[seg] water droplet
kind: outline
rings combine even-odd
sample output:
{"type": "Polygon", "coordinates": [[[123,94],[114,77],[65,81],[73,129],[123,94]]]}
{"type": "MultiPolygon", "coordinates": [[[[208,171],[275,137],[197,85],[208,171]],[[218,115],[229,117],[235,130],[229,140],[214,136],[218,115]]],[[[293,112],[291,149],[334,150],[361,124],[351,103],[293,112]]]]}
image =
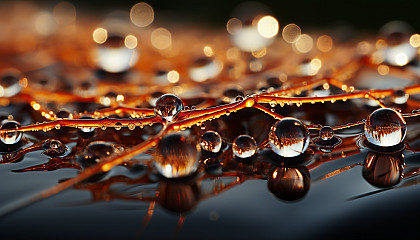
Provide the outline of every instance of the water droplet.
{"type": "Polygon", "coordinates": [[[57,118],[60,119],[67,119],[71,118],[71,115],[69,111],[63,109],[59,111],[56,115],[57,118]]]}
{"type": "Polygon", "coordinates": [[[239,95],[235,98],[235,102],[239,102],[244,100],[244,97],[240,95],[239,95]]]}
{"type": "Polygon", "coordinates": [[[331,99],[331,103],[335,103],[336,101],[336,99],[331,99]]]}
{"type": "MultiPolygon", "coordinates": [[[[4,143],[9,145],[18,143],[21,139],[23,134],[24,133],[17,131],[13,132],[9,132],[0,134],[0,140],[4,143]]],[[[1,130],[5,130],[9,129],[11,130],[16,129],[20,127],[20,125],[17,121],[3,120],[2,123],[1,130]]]]}
{"type": "Polygon", "coordinates": [[[191,108],[191,110],[196,110],[197,109],[196,106],[193,105],[191,108]]]}
{"type": "Polygon", "coordinates": [[[400,113],[392,109],[388,108],[381,108],[374,111],[367,119],[365,123],[364,130],[366,138],[370,143],[377,146],[384,147],[394,146],[401,143],[404,139],[406,134],[406,123],[404,119],[400,113]]]}
{"type": "Polygon", "coordinates": [[[101,127],[102,130],[106,130],[107,128],[108,127],[104,125],[102,126],[101,127]]]}
{"type": "Polygon", "coordinates": [[[363,167],[363,171],[362,173],[365,180],[374,186],[382,188],[390,187],[395,185],[399,183],[402,178],[404,158],[402,153],[396,154],[381,154],[377,153],[369,152],[366,157],[363,167]]]}
{"type": "Polygon", "coordinates": [[[275,106],[276,108],[277,102],[275,99],[272,99],[269,104],[270,104],[270,106],[274,108],[275,106]]]}
{"type": "Polygon", "coordinates": [[[181,111],[184,107],[184,105],[181,99],[175,95],[171,94],[165,94],[158,98],[156,102],[154,111],[156,115],[158,115],[166,120],[170,122],[174,120],[174,119],[181,111]]]}
{"type": "Polygon", "coordinates": [[[174,178],[183,177],[189,175],[193,173],[197,170],[199,164],[198,159],[198,154],[197,147],[191,139],[187,136],[179,134],[172,134],[164,137],[160,140],[157,146],[157,156],[154,164],[156,168],[160,174],[167,178],[174,178]]]}
{"type": "Polygon", "coordinates": [[[60,124],[56,124],[55,127],[55,129],[59,130],[61,127],[61,125],[60,124]]]}
{"type": "Polygon", "coordinates": [[[295,201],[304,197],[308,191],[310,186],[310,176],[309,172],[306,167],[293,168],[287,167],[279,167],[271,170],[268,175],[267,184],[268,189],[278,198],[282,200],[289,201],[295,201]]]}
{"type": "Polygon", "coordinates": [[[0,97],[11,97],[16,95],[21,92],[22,88],[19,82],[22,77],[20,72],[16,70],[12,69],[8,69],[10,70],[5,70],[2,74],[0,80],[0,97]]]}
{"type": "Polygon", "coordinates": [[[257,147],[256,141],[251,136],[247,135],[239,135],[234,141],[232,145],[232,149],[235,156],[241,158],[246,158],[251,157],[256,153],[257,147]]]}
{"type": "Polygon", "coordinates": [[[319,133],[319,136],[321,139],[326,141],[332,139],[334,136],[334,130],[329,126],[326,126],[322,127],[319,133]]]}
{"type": "Polygon", "coordinates": [[[404,104],[408,101],[409,97],[409,94],[408,94],[403,90],[400,89],[400,90],[395,91],[392,97],[392,101],[396,104],[404,104]]]}
{"type": "MultiPolygon", "coordinates": [[[[113,73],[123,72],[129,70],[132,66],[136,64],[138,59],[138,52],[136,47],[137,43],[137,38],[132,35],[128,35],[124,36],[123,34],[108,32],[112,29],[97,28],[94,32],[94,40],[99,44],[95,52],[94,52],[97,65],[105,71],[113,73]],[[100,32],[102,36],[103,35],[99,42],[95,40],[95,32],[98,37],[100,32]]],[[[116,32],[120,31],[126,26],[122,26],[122,27],[115,31],[116,32]]]]}
{"type": "Polygon", "coordinates": [[[205,130],[206,128],[206,126],[204,122],[203,121],[200,125],[201,130],[205,130]]]}
{"type": "Polygon", "coordinates": [[[284,107],[285,103],[283,102],[281,102],[279,103],[281,107],[284,107]]]}
{"type": "Polygon", "coordinates": [[[270,130],[269,135],[269,143],[273,151],[279,155],[283,157],[295,157],[305,152],[309,144],[309,134],[307,129],[305,125],[297,119],[288,117],[280,120],[273,125],[270,130]]]}
{"type": "Polygon", "coordinates": [[[222,141],[221,137],[219,133],[214,131],[207,131],[202,135],[200,145],[202,150],[214,153],[218,153],[221,149],[222,145],[222,141]]]}
{"type": "Polygon", "coordinates": [[[114,124],[116,125],[114,126],[115,130],[121,130],[122,126],[122,123],[118,122],[114,124]]]}
{"type": "Polygon", "coordinates": [[[185,106],[184,109],[185,110],[190,110],[190,107],[189,106],[185,106]]]}
{"type": "Polygon", "coordinates": [[[128,129],[130,130],[134,130],[136,126],[134,123],[130,123],[129,125],[128,123],[128,129]]]}
{"type": "Polygon", "coordinates": [[[43,151],[42,154],[43,154],[50,157],[54,157],[63,156],[66,152],[68,149],[61,141],[53,139],[48,139],[43,143],[42,147],[43,151]]]}
{"type": "Polygon", "coordinates": [[[244,93],[241,91],[235,88],[230,88],[232,89],[228,89],[223,92],[223,96],[222,98],[223,102],[228,103],[233,103],[235,100],[237,96],[244,96],[244,93]]]}
{"type": "Polygon", "coordinates": [[[225,113],[227,117],[228,116],[230,115],[230,111],[227,110],[225,113]]]}
{"type": "Polygon", "coordinates": [[[203,82],[209,79],[216,78],[214,77],[218,76],[222,69],[223,65],[220,61],[212,58],[207,57],[209,58],[200,58],[195,60],[191,65],[188,72],[191,79],[196,82],[203,82]]]}
{"type": "MultiPolygon", "coordinates": [[[[92,127],[80,127],[80,130],[85,133],[90,133],[94,131],[96,129],[92,127]]],[[[90,120],[94,118],[88,116],[84,116],[79,119],[81,119],[90,120]]]]}

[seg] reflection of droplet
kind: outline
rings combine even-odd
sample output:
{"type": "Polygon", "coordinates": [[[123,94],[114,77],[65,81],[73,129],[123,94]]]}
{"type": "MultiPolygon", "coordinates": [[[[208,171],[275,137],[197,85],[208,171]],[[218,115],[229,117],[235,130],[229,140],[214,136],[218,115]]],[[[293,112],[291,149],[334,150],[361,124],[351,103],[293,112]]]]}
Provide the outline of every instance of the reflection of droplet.
{"type": "Polygon", "coordinates": [[[214,153],[216,153],[220,151],[222,144],[222,140],[220,134],[214,131],[207,131],[202,135],[200,145],[202,149],[202,150],[214,153]]]}
{"type": "Polygon", "coordinates": [[[273,151],[279,155],[283,157],[295,157],[303,153],[307,148],[309,144],[309,134],[307,129],[305,125],[297,119],[293,118],[285,118],[275,123],[271,128],[269,135],[269,143],[273,151]]]}
{"type": "Polygon", "coordinates": [[[53,139],[49,139],[45,141],[42,146],[43,150],[43,154],[50,157],[54,157],[63,156],[66,152],[68,148],[64,145],[61,141],[53,139]]]}
{"type": "Polygon", "coordinates": [[[234,141],[232,145],[232,149],[235,156],[241,158],[248,158],[252,156],[256,153],[257,147],[256,141],[251,136],[247,135],[239,135],[234,141]]]}
{"type": "Polygon", "coordinates": [[[176,116],[183,110],[184,106],[183,102],[180,98],[173,94],[164,94],[156,100],[154,111],[156,115],[158,115],[168,121],[173,121],[176,116]]]}
{"type": "Polygon", "coordinates": [[[371,184],[377,187],[389,187],[393,186],[397,184],[401,181],[404,161],[404,157],[401,153],[393,155],[383,154],[371,152],[367,154],[363,168],[363,177],[371,184]]]}
{"type": "Polygon", "coordinates": [[[165,209],[175,213],[186,213],[193,209],[199,202],[200,198],[200,188],[197,183],[197,181],[160,181],[157,191],[159,193],[157,197],[157,203],[165,209]]]}
{"type": "Polygon", "coordinates": [[[168,135],[161,139],[157,146],[157,153],[156,161],[154,161],[154,165],[161,175],[167,178],[174,178],[183,177],[189,175],[193,173],[197,170],[198,166],[198,154],[197,147],[192,140],[186,136],[179,134],[171,134],[173,135],[168,135]]]}
{"type": "Polygon", "coordinates": [[[364,129],[365,135],[368,141],[373,144],[377,146],[384,147],[394,146],[401,143],[404,139],[406,134],[406,123],[404,119],[400,113],[392,109],[388,108],[381,108],[374,111],[367,119],[365,123],[364,129]]]}
{"type": "Polygon", "coordinates": [[[308,191],[310,187],[310,176],[309,172],[306,167],[296,168],[278,167],[271,170],[268,176],[267,186],[271,193],[281,200],[292,201],[298,200],[304,197],[308,191]]]}
{"type": "MultiPolygon", "coordinates": [[[[0,134],[0,140],[4,143],[9,145],[11,144],[15,144],[19,142],[21,140],[23,133],[19,131],[14,131],[16,132],[9,132],[0,134]]],[[[6,130],[10,129],[10,130],[19,128],[20,126],[21,125],[17,122],[12,120],[3,120],[1,128],[1,130],[6,130]]]]}
{"type": "Polygon", "coordinates": [[[22,89],[22,88],[20,84],[20,79],[21,77],[19,72],[15,70],[8,70],[10,71],[5,71],[2,75],[0,79],[0,97],[10,97],[14,96],[19,93],[22,89]]]}

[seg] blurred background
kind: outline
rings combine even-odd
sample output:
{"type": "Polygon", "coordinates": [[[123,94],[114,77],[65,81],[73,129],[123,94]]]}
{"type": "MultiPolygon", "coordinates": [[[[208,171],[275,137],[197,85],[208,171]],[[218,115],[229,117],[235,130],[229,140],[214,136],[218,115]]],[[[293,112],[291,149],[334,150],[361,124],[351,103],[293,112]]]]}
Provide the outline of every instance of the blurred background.
{"type": "MultiPolygon", "coordinates": [[[[376,32],[382,26],[386,23],[393,20],[400,20],[410,23],[415,30],[420,29],[420,23],[418,20],[418,11],[420,8],[420,1],[409,0],[407,1],[376,0],[368,1],[363,0],[341,1],[326,0],[322,1],[264,0],[259,2],[267,6],[278,20],[281,26],[285,25],[292,22],[306,28],[310,27],[325,28],[329,27],[337,22],[346,23],[358,31],[376,32]]],[[[206,24],[216,26],[223,26],[232,15],[236,6],[245,1],[242,0],[222,0],[200,1],[192,0],[172,1],[151,0],[147,1],[154,9],[156,20],[164,18],[171,18],[171,22],[181,22],[206,24]]],[[[75,5],[78,10],[86,9],[89,12],[105,12],[117,9],[128,10],[131,6],[140,1],[132,0],[126,1],[104,0],[93,0],[89,1],[68,1],[75,5]]],[[[53,6],[59,1],[39,0],[40,3],[53,6]]]]}

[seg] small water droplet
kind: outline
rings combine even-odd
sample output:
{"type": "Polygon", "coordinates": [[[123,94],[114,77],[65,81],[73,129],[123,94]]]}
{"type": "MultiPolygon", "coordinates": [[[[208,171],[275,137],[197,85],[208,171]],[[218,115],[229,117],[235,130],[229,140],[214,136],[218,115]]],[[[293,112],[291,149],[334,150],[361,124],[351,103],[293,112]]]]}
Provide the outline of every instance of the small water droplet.
{"type": "Polygon", "coordinates": [[[332,139],[334,136],[334,130],[329,126],[326,126],[322,127],[319,133],[319,136],[321,139],[326,141],[332,139]]]}
{"type": "Polygon", "coordinates": [[[236,138],[235,139],[232,145],[232,150],[235,156],[241,158],[246,158],[251,157],[255,154],[257,149],[257,145],[255,141],[251,136],[247,135],[241,135],[236,138]]]}
{"type": "Polygon", "coordinates": [[[130,123],[129,125],[128,123],[128,129],[130,130],[134,130],[136,126],[134,123],[130,123]]]}
{"type": "Polygon", "coordinates": [[[121,130],[122,126],[122,123],[118,122],[114,124],[116,125],[114,126],[115,130],[121,130]]]}
{"type": "Polygon", "coordinates": [[[62,156],[65,154],[68,149],[61,141],[53,139],[48,139],[43,143],[42,147],[43,151],[42,153],[47,156],[51,157],[55,157],[62,156]]]}
{"type": "Polygon", "coordinates": [[[55,129],[59,130],[61,127],[61,125],[60,124],[56,124],[55,127],[55,129]]]}
{"type": "Polygon", "coordinates": [[[396,104],[404,104],[408,101],[409,97],[409,93],[408,95],[404,90],[400,89],[396,91],[395,91],[392,97],[392,101],[396,104]]]}
{"type": "Polygon", "coordinates": [[[206,128],[206,126],[204,122],[203,121],[200,125],[201,130],[205,130],[206,128]]]}
{"type": "Polygon", "coordinates": [[[284,107],[285,103],[283,102],[281,102],[279,103],[281,107],[284,107]]]}
{"type": "MultiPolygon", "coordinates": [[[[92,127],[80,127],[80,129],[82,132],[89,133],[94,131],[96,129],[92,127]]],[[[94,118],[88,116],[84,116],[79,119],[81,119],[90,120],[94,118]]]]}
{"type": "Polygon", "coordinates": [[[228,116],[230,115],[230,111],[227,110],[225,113],[227,117],[228,116]]]}
{"type": "Polygon", "coordinates": [[[102,126],[101,127],[102,130],[106,130],[107,128],[108,127],[104,125],[102,126]]]}
{"type": "Polygon", "coordinates": [[[269,104],[270,104],[270,106],[274,108],[275,106],[276,108],[277,102],[275,99],[272,99],[269,104]]]}
{"type": "Polygon", "coordinates": [[[191,109],[192,110],[196,110],[197,109],[196,106],[192,106],[191,109]]]}
{"type": "Polygon", "coordinates": [[[244,97],[240,95],[239,95],[235,97],[235,102],[239,102],[244,100],[244,97]]]}
{"type": "Polygon", "coordinates": [[[219,133],[218,133],[214,131],[207,131],[202,135],[200,145],[202,150],[214,153],[216,153],[220,151],[222,146],[222,139],[219,133]]]}
{"type": "Polygon", "coordinates": [[[155,114],[158,115],[166,120],[170,122],[174,120],[179,113],[184,109],[184,105],[181,99],[175,95],[173,94],[165,94],[163,95],[157,99],[154,110],[155,114]]]}

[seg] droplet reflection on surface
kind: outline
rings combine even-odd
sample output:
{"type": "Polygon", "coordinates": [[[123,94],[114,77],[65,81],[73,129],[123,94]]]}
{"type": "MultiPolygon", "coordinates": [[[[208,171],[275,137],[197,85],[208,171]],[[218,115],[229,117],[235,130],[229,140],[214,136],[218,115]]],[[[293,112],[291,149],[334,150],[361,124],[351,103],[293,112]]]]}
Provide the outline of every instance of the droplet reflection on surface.
{"type": "MultiPolygon", "coordinates": [[[[4,143],[9,145],[18,143],[21,139],[23,134],[22,132],[15,131],[17,132],[11,132],[0,134],[0,140],[4,143]]],[[[3,120],[1,128],[1,130],[12,129],[16,129],[20,127],[20,125],[18,122],[11,120],[3,120]]]]}
{"type": "Polygon", "coordinates": [[[300,199],[304,197],[308,191],[310,187],[310,176],[309,172],[306,167],[297,168],[279,167],[271,170],[268,176],[267,185],[269,190],[278,198],[282,200],[289,201],[295,201],[300,199]]]}
{"type": "Polygon", "coordinates": [[[161,139],[157,146],[157,152],[156,161],[154,161],[154,164],[159,173],[163,176],[167,178],[177,178],[187,176],[193,173],[197,170],[198,166],[198,146],[194,142],[194,141],[186,136],[179,134],[171,134],[173,135],[168,135],[161,139]]]}
{"type": "Polygon", "coordinates": [[[383,154],[371,152],[367,154],[363,168],[363,176],[365,180],[374,186],[382,188],[394,186],[400,182],[402,178],[404,159],[404,157],[401,153],[393,155],[383,154]]]}
{"type": "Polygon", "coordinates": [[[222,144],[222,140],[220,134],[214,131],[207,131],[202,135],[200,145],[202,150],[214,153],[216,153],[220,151],[222,144]]]}
{"type": "Polygon", "coordinates": [[[252,157],[255,153],[257,149],[257,145],[255,140],[251,136],[245,135],[239,135],[234,141],[232,147],[233,152],[236,157],[243,158],[247,158],[252,157]]]}
{"type": "Polygon", "coordinates": [[[365,135],[367,140],[372,144],[382,147],[387,147],[394,146],[401,143],[404,139],[406,134],[406,122],[400,113],[392,109],[388,108],[381,108],[374,111],[367,119],[364,128],[365,135]]]}
{"type": "Polygon", "coordinates": [[[184,105],[181,99],[175,95],[173,94],[164,94],[156,100],[154,111],[156,115],[158,115],[168,121],[173,121],[176,116],[184,109],[184,105]]]}
{"type": "Polygon", "coordinates": [[[285,118],[275,123],[271,128],[269,135],[269,143],[273,151],[277,154],[283,157],[295,157],[303,153],[307,148],[309,144],[309,134],[307,129],[305,125],[297,119],[293,118],[285,118]]]}

